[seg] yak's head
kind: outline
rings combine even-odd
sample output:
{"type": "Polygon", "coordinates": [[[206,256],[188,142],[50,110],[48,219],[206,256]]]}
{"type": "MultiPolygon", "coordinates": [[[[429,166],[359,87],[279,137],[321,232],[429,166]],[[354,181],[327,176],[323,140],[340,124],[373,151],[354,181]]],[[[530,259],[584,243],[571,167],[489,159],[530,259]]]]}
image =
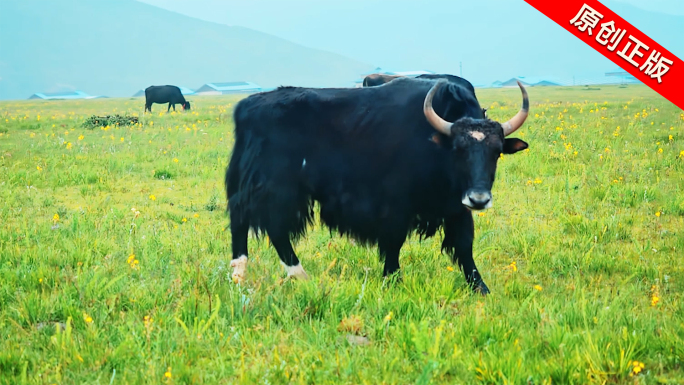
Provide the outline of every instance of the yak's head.
{"type": "Polygon", "coordinates": [[[472,210],[482,210],[492,207],[492,196],[491,191],[493,184],[498,160],[502,154],[513,154],[527,148],[528,144],[520,139],[507,137],[522,126],[528,115],[529,105],[527,93],[521,82],[517,82],[523,94],[523,105],[519,112],[504,124],[488,119],[475,119],[468,117],[459,119],[452,123],[440,118],[432,107],[432,100],[437,91],[445,82],[441,81],[434,85],[427,95],[424,102],[424,113],[429,123],[439,132],[448,136],[451,140],[453,166],[460,177],[465,179],[460,181],[464,185],[462,200],[463,205],[472,210]]]}
{"type": "Polygon", "coordinates": [[[188,101],[186,101],[186,102],[182,104],[183,110],[190,110],[191,108],[190,102],[188,101]]]}

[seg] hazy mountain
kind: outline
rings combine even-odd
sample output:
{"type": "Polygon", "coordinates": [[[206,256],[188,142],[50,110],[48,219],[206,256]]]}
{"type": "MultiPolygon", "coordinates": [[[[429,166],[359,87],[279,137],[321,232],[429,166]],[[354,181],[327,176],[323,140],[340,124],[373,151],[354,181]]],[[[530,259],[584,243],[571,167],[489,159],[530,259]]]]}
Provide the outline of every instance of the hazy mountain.
{"type": "MultiPolygon", "coordinates": [[[[484,0],[474,1],[452,0],[347,0],[331,1],[309,0],[253,0],[241,2],[220,0],[140,0],[196,17],[230,25],[240,25],[273,34],[310,47],[327,49],[355,59],[388,69],[403,70],[424,69],[459,74],[459,62],[463,62],[463,75],[476,84],[508,79],[513,76],[558,77],[566,79],[603,76],[605,72],[617,69],[616,65],[522,0],[484,0]]],[[[602,2],[679,57],[684,58],[684,0],[643,1],[642,10],[624,2],[606,1],[602,2]],[[680,15],[667,15],[668,10],[680,15]]]]}
{"type": "MultiPolygon", "coordinates": [[[[363,72],[372,69],[370,65],[329,52],[308,48],[268,34],[242,27],[233,27],[203,21],[131,0],[0,0],[0,99],[24,99],[36,92],[50,92],[78,89],[93,95],[128,96],[152,84],[174,84],[196,88],[207,82],[252,81],[264,87],[283,85],[346,86],[363,72]]],[[[193,2],[187,0],[186,5],[191,8],[193,2]]]]}

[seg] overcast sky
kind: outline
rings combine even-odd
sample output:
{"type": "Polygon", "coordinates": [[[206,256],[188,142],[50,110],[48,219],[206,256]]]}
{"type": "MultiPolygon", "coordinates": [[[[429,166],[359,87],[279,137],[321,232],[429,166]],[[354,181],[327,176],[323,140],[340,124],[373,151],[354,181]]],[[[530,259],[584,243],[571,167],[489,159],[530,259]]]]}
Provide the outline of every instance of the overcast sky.
{"type": "MultiPolygon", "coordinates": [[[[566,78],[603,76],[605,72],[617,69],[616,65],[586,45],[522,0],[484,0],[474,1],[452,0],[347,0],[339,1],[307,0],[260,0],[238,1],[214,0],[139,0],[172,11],[209,21],[255,29],[310,47],[330,51],[389,70],[406,70],[425,69],[458,75],[463,62],[463,76],[477,83],[516,76],[558,76],[566,78]],[[502,57],[510,58],[506,63],[500,61],[502,57]]],[[[679,57],[684,57],[684,0],[602,0],[607,6],[679,57]]]]}

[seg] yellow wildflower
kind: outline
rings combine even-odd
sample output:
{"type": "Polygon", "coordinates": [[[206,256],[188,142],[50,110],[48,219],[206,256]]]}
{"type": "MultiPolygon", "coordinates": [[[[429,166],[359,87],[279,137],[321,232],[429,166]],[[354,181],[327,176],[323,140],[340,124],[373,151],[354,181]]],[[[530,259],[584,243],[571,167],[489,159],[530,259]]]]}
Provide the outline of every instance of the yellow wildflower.
{"type": "Polygon", "coordinates": [[[630,364],[632,367],[630,371],[630,376],[638,375],[638,374],[642,372],[645,367],[644,363],[642,363],[638,361],[632,361],[634,362],[630,362],[630,364]]]}
{"type": "Polygon", "coordinates": [[[56,224],[60,219],[60,218],[59,214],[55,213],[53,217],[53,222],[56,224]]]}
{"type": "Polygon", "coordinates": [[[651,306],[654,307],[657,305],[660,299],[660,297],[659,290],[657,285],[653,285],[651,288],[651,306]]]}
{"type": "Polygon", "coordinates": [[[455,269],[451,266],[447,266],[446,268],[449,272],[453,272],[454,270],[455,269]]]}
{"type": "Polygon", "coordinates": [[[174,163],[178,163],[180,161],[176,158],[174,158],[173,161],[174,163]]]}
{"type": "Polygon", "coordinates": [[[534,289],[540,291],[542,291],[542,287],[539,285],[534,285],[534,289]]]}
{"type": "Polygon", "coordinates": [[[128,257],[127,262],[132,269],[137,269],[139,262],[135,257],[135,254],[132,254],[128,257]]]}
{"type": "Polygon", "coordinates": [[[196,212],[193,216],[194,218],[198,218],[199,216],[198,212],[197,214],[196,212]]]}
{"type": "Polygon", "coordinates": [[[170,379],[172,378],[171,367],[168,367],[166,372],[164,374],[165,378],[170,379]]]}
{"type": "Polygon", "coordinates": [[[182,222],[185,222],[183,223],[187,222],[187,218],[183,217],[185,218],[182,218],[182,222]]]}
{"type": "Polygon", "coordinates": [[[516,261],[512,261],[510,265],[507,266],[507,269],[509,269],[516,273],[517,269],[517,265],[516,261]]]}
{"type": "Polygon", "coordinates": [[[150,195],[149,198],[149,199],[154,201],[155,199],[156,201],[156,197],[154,195],[150,195]]]}
{"type": "Polygon", "coordinates": [[[78,138],[79,142],[80,141],[84,139],[84,135],[80,135],[78,138]]]}

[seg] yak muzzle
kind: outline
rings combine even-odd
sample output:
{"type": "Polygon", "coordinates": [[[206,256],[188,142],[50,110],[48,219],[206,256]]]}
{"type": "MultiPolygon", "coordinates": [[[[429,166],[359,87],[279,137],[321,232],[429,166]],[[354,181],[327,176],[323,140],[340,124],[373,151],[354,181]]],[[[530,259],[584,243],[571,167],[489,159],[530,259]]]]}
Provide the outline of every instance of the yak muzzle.
{"type": "Polygon", "coordinates": [[[469,209],[477,211],[486,209],[492,207],[492,196],[490,191],[473,189],[469,189],[466,193],[462,201],[463,205],[464,205],[469,209]]]}

